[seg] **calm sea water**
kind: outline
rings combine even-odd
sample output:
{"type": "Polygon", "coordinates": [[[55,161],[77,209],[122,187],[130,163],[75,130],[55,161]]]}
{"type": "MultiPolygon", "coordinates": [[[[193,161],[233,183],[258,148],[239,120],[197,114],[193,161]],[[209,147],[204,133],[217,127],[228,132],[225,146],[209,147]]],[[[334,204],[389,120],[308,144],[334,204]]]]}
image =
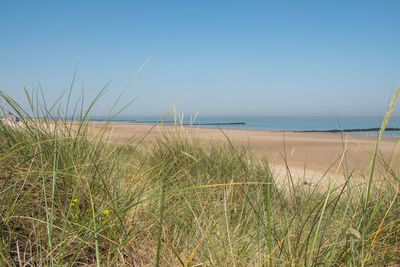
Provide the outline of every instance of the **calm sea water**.
{"type": "MultiPolygon", "coordinates": [[[[220,128],[251,129],[286,130],[288,131],[295,130],[321,130],[344,129],[355,129],[380,127],[383,117],[355,117],[345,116],[341,117],[327,116],[198,116],[193,123],[201,124],[216,123],[232,123],[243,122],[245,125],[221,125],[220,128]]],[[[154,122],[160,119],[158,117],[121,117],[114,119],[117,121],[154,122]]],[[[387,127],[400,128],[400,117],[391,117],[387,127]]],[[[400,137],[400,131],[385,132],[385,136],[395,136],[400,137]]],[[[356,132],[351,134],[377,135],[377,132],[356,132]]],[[[190,117],[184,117],[183,123],[188,125],[191,121],[190,117]]],[[[173,118],[165,117],[163,121],[168,122],[173,121],[173,118]]],[[[204,125],[199,127],[218,127],[216,126],[204,125]]]]}

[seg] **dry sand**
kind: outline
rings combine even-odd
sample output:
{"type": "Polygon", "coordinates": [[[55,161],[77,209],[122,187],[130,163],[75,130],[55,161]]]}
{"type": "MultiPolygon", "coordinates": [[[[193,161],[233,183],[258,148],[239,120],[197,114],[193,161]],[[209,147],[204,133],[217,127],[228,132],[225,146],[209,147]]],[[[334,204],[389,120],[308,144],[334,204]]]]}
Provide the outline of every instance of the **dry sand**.
{"type": "MultiPolygon", "coordinates": [[[[328,133],[305,133],[262,130],[224,129],[222,130],[210,128],[190,127],[143,124],[120,122],[114,122],[109,125],[107,131],[111,141],[126,142],[131,139],[137,140],[149,133],[143,140],[142,144],[148,144],[153,142],[163,134],[177,131],[208,142],[223,142],[228,143],[227,138],[236,146],[248,146],[260,157],[267,156],[273,169],[280,173],[285,173],[285,157],[291,172],[298,176],[302,176],[305,169],[306,175],[310,181],[317,181],[327,169],[330,175],[342,175],[344,162],[348,164],[349,170],[360,176],[364,175],[369,169],[377,137],[356,135],[328,133]],[[344,150],[347,161],[344,160],[344,150]]],[[[379,148],[380,159],[378,163],[377,174],[382,169],[383,159],[397,171],[400,169],[398,147],[400,138],[384,137],[381,142],[379,148]]],[[[90,128],[95,131],[103,125],[99,122],[90,122],[90,128]]]]}

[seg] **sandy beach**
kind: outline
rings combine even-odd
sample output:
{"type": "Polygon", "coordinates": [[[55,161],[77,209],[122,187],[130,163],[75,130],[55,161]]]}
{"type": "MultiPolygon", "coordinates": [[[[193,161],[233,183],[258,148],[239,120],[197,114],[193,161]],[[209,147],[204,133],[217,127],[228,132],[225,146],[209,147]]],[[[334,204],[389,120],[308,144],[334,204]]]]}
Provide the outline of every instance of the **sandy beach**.
{"type": "MultiPolygon", "coordinates": [[[[110,140],[122,143],[132,140],[140,141],[143,136],[142,145],[150,144],[163,135],[177,131],[193,138],[198,138],[207,142],[220,142],[228,144],[228,137],[234,146],[248,146],[258,157],[267,157],[274,169],[280,170],[285,169],[285,161],[287,162],[291,170],[300,175],[305,171],[320,175],[326,171],[340,175],[343,170],[343,164],[347,161],[349,172],[353,171],[359,175],[365,174],[370,165],[377,137],[357,135],[328,133],[313,133],[285,132],[265,130],[220,129],[182,126],[159,125],[131,123],[125,122],[113,122],[108,126],[107,133],[110,140]]],[[[389,137],[383,137],[379,146],[380,160],[377,161],[377,171],[383,167],[384,161],[395,169],[399,170],[399,155],[398,150],[399,138],[389,137]]],[[[103,122],[90,122],[89,128],[95,132],[102,127],[103,122]]]]}

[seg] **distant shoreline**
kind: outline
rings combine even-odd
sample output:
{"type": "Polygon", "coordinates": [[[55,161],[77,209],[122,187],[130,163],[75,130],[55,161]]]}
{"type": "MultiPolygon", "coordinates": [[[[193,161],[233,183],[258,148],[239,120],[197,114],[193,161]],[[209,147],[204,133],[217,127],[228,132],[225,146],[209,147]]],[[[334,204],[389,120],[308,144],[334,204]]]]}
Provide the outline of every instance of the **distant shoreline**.
{"type": "MultiPolygon", "coordinates": [[[[213,122],[191,123],[176,123],[171,120],[165,121],[157,120],[159,121],[153,120],[142,121],[134,120],[120,120],[111,120],[110,123],[121,123],[144,124],[161,124],[173,126],[173,125],[182,126],[206,126],[201,128],[207,128],[214,129],[224,125],[223,129],[242,130],[261,130],[281,132],[306,133],[352,133],[375,132],[379,132],[381,127],[356,128],[334,129],[319,130],[315,129],[307,130],[285,129],[263,128],[254,128],[250,126],[246,122],[242,121],[213,122]],[[243,127],[230,127],[228,126],[245,126],[243,127]]],[[[384,132],[400,132],[400,128],[396,127],[387,127],[384,132]]],[[[89,119],[90,122],[106,122],[105,120],[101,119],[89,119]]],[[[1,117],[2,121],[10,119],[5,117],[1,117]]],[[[80,121],[78,120],[71,120],[74,121],[80,121]]]]}
{"type": "MultiPolygon", "coordinates": [[[[262,129],[257,129],[249,128],[243,127],[245,128],[226,128],[229,129],[234,129],[257,130],[267,130],[283,132],[287,132],[310,133],[339,133],[344,132],[348,133],[365,132],[379,132],[381,128],[380,127],[360,128],[335,129],[319,130],[314,129],[310,130],[303,130],[269,129],[268,128],[262,129]]],[[[241,125],[246,125],[246,122],[218,122],[214,123],[178,123],[175,125],[190,126],[218,126],[241,125]]],[[[168,125],[173,125],[176,123],[173,121],[147,121],[125,120],[115,120],[114,122],[144,124],[156,124],[156,123],[168,125]]],[[[385,132],[399,131],[400,133],[400,128],[392,127],[385,128],[385,132]]],[[[101,121],[99,120],[92,120],[95,121],[101,121]]]]}

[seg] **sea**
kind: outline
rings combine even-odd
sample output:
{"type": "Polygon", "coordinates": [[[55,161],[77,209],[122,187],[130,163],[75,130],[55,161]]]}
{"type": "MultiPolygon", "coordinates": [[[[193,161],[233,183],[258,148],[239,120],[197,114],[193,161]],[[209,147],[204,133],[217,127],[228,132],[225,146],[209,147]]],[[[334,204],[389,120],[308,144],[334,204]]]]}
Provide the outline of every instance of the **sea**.
{"type": "MultiPolygon", "coordinates": [[[[333,116],[209,116],[183,117],[183,120],[179,115],[176,119],[176,124],[193,125],[200,127],[228,129],[226,128],[239,129],[274,130],[283,131],[324,131],[350,129],[358,129],[379,128],[384,117],[362,116],[343,116],[339,117],[333,116]]],[[[155,123],[161,121],[167,124],[171,124],[175,123],[175,118],[170,116],[159,117],[155,116],[118,116],[112,121],[146,123],[155,123]]],[[[387,128],[400,128],[400,116],[394,116],[389,119],[387,128]]],[[[356,132],[348,133],[350,134],[367,135],[376,136],[379,131],[356,132]]],[[[400,131],[386,131],[383,135],[388,136],[400,137],[400,131]]],[[[104,120],[104,117],[90,117],[94,120],[104,120]]]]}

